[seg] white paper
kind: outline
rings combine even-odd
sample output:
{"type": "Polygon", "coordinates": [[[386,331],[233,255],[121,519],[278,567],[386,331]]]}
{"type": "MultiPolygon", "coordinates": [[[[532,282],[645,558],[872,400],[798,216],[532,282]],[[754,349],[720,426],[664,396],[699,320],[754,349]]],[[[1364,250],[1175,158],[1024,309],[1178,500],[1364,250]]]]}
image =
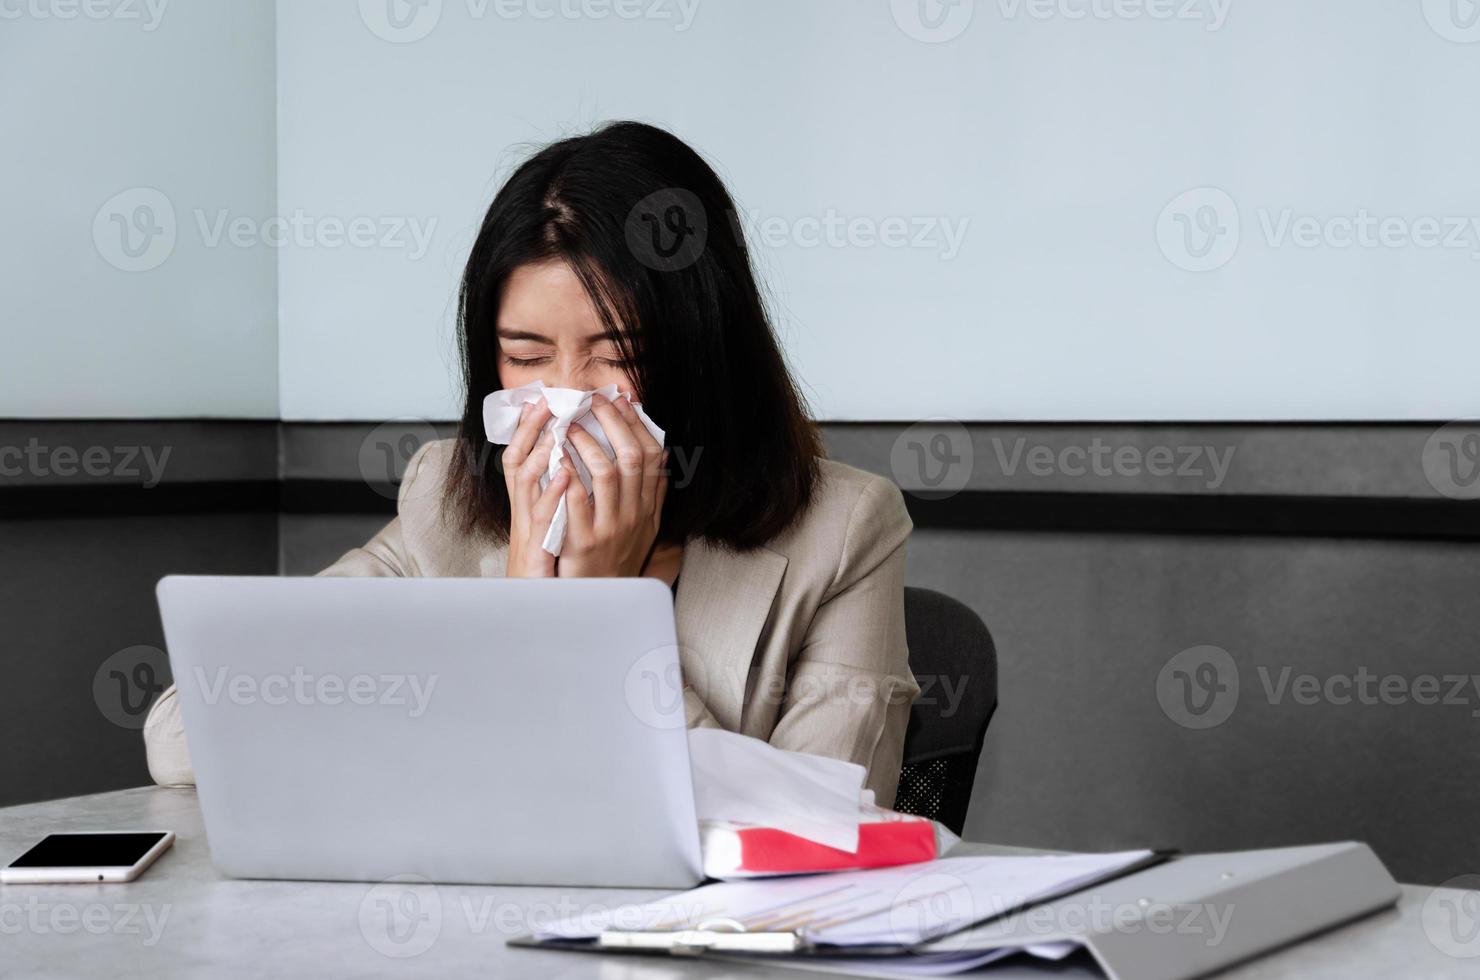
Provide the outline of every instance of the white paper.
{"type": "MultiPolygon", "coordinates": [[[[484,399],[483,410],[486,436],[492,444],[505,445],[511,441],[518,426],[523,405],[536,403],[544,396],[553,417],[540,432],[553,430],[554,444],[548,468],[540,483],[542,491],[561,468],[560,461],[567,454],[566,437],[571,425],[578,424],[590,434],[610,459],[615,459],[615,453],[598,420],[591,411],[592,396],[599,394],[609,400],[628,399],[644,425],[661,446],[666,435],[648,416],[639,403],[633,402],[626,393],[619,394],[615,384],[590,391],[548,387],[537,381],[528,385],[492,392],[484,399]]],[[[562,496],[541,547],[551,555],[559,556],[565,533],[568,515],[566,497],[562,496]]],[[[570,453],[578,477],[589,492],[592,484],[590,475],[577,453],[570,453]]]]}
{"type": "Polygon", "coordinates": [[[761,740],[715,728],[697,728],[689,731],[689,748],[698,820],[727,821],[777,829],[842,851],[856,852],[865,769],[861,765],[825,757],[779,749],[761,740]]]}
{"type": "MultiPolygon", "coordinates": [[[[747,931],[795,931],[814,942],[841,945],[914,945],[1098,881],[1151,856],[1145,850],[1102,854],[958,857],[899,867],[797,877],[758,879],[712,884],[652,902],[548,924],[536,932],[536,938],[593,938],[607,928],[677,931],[721,918],[747,931]]],[[[1053,940],[1020,948],[1045,957],[1068,951],[1053,940]]],[[[951,951],[965,956],[972,949],[964,936],[962,948],[951,951]]]]}
{"type": "Polygon", "coordinates": [[[1026,953],[1039,959],[1060,960],[1081,947],[1081,943],[1070,941],[1058,943],[1033,945],[1024,947],[1008,946],[982,951],[971,951],[959,953],[924,953],[907,957],[869,958],[831,957],[826,958],[826,971],[852,975],[857,974],[879,977],[888,976],[904,978],[950,976],[971,971],[1021,953],[1026,953]]]}

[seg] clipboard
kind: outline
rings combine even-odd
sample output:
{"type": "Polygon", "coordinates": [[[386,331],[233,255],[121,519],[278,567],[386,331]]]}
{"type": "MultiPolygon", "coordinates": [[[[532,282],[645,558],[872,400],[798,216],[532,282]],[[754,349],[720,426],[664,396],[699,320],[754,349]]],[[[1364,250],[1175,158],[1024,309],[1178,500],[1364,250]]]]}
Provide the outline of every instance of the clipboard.
{"type": "MultiPolygon", "coordinates": [[[[988,951],[1059,942],[1078,944],[1106,980],[1183,980],[1208,974],[1394,905],[1401,894],[1396,882],[1368,846],[1356,841],[1288,848],[1185,856],[1160,851],[1138,866],[1048,900],[1008,910],[913,946],[832,946],[810,943],[794,932],[750,933],[732,931],[718,923],[700,923],[711,927],[667,933],[627,933],[605,941],[510,939],[510,946],[638,955],[697,956],[718,960],[769,961],[790,969],[838,971],[834,961],[847,958],[850,974],[886,978],[901,977],[900,961],[932,953],[988,951]],[[1112,922],[1087,914],[1090,902],[1117,910],[1112,922]],[[1187,916],[1197,909],[1205,913],[1209,928],[1186,928],[1187,916]],[[1042,922],[1057,923],[1061,927],[1044,929],[1042,922]]],[[[1013,971],[1056,973],[1063,963],[1013,958],[1013,971]]]]}

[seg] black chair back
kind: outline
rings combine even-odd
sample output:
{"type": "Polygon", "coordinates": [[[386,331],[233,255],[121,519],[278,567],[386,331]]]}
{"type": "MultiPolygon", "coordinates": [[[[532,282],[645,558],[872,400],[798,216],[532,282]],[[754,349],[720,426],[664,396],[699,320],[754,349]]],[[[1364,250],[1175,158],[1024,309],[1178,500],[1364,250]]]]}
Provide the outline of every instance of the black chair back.
{"type": "Polygon", "coordinates": [[[910,666],[923,691],[913,707],[905,741],[902,772],[894,809],[937,820],[959,835],[962,831],[986,731],[997,704],[997,667],[994,641],[980,617],[964,604],[937,591],[906,587],[905,612],[910,666]]]}

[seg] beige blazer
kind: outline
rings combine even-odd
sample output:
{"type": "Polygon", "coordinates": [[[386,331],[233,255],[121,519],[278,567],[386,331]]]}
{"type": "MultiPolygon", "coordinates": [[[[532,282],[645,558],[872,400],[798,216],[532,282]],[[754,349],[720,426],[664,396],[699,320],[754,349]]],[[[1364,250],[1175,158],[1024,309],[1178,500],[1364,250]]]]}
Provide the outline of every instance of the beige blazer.
{"type": "MultiPolygon", "coordinates": [[[[908,665],[903,604],[906,541],[912,526],[899,490],[889,480],[825,459],[813,505],[791,529],[761,548],[740,554],[693,539],[686,544],[677,590],[675,611],[689,727],[714,726],[762,739],[778,747],[854,761],[868,768],[867,784],[884,807],[893,804],[910,705],[919,691],[908,665]]],[[[453,442],[428,443],[411,461],[399,493],[398,516],[364,546],[348,552],[321,575],[467,577],[505,575],[506,545],[462,532],[443,511],[446,464],[453,442]]],[[[194,782],[173,687],[152,708],[144,730],[151,773],[158,782],[169,785],[194,782]]]]}

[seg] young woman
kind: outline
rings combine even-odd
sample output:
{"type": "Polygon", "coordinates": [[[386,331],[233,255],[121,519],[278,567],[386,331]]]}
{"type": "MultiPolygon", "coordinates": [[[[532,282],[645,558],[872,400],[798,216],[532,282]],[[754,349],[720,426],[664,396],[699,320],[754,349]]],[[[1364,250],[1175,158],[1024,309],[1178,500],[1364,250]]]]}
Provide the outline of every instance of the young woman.
{"type": "MultiPolygon", "coordinates": [[[[460,289],[459,324],[466,397],[458,438],[426,445],[410,462],[400,492],[396,520],[321,574],[356,576],[651,576],[673,585],[688,725],[725,727],[777,746],[858,762],[883,806],[894,800],[910,703],[919,691],[908,666],[903,615],[904,546],[911,527],[899,490],[885,479],[825,459],[763,307],[733,203],[713,170],[684,142],[653,126],[622,121],[548,146],[519,167],[495,197],[474,243],[460,289]],[[591,492],[572,473],[571,462],[541,491],[552,448],[544,402],[527,409],[508,448],[491,452],[481,417],[486,394],[534,382],[589,391],[610,384],[631,395],[666,433],[666,450],[648,433],[625,398],[595,400],[594,413],[617,455],[611,461],[587,433],[573,425],[568,447],[591,472],[591,492]],[[567,494],[568,527],[558,560],[540,547],[561,494],[567,494]]],[[[164,784],[194,781],[173,688],[154,707],[144,730],[152,775],[164,784]]]]}

